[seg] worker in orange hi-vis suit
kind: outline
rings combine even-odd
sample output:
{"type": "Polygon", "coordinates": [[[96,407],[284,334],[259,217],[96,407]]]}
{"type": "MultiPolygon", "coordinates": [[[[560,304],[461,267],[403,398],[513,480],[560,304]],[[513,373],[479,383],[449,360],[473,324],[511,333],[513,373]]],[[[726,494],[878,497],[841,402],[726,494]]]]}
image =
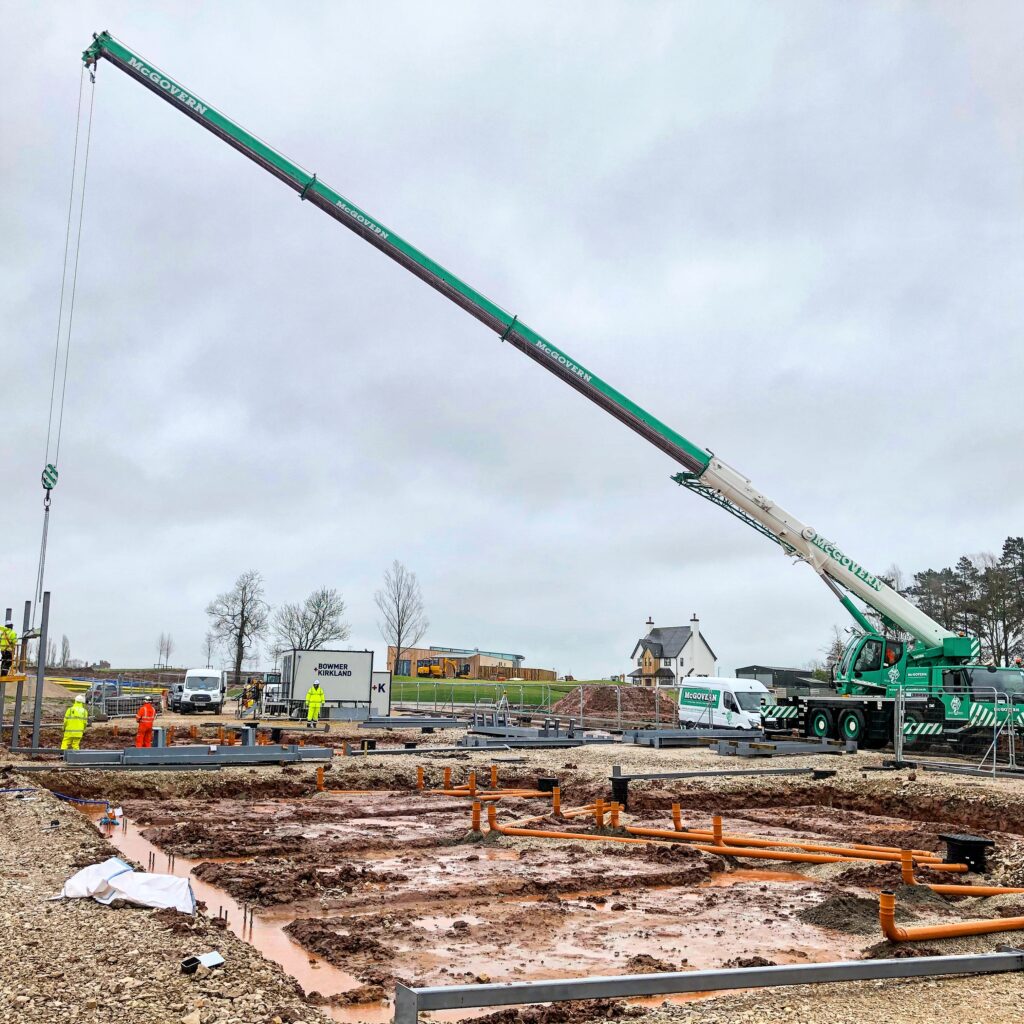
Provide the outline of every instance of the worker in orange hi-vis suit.
{"type": "Polygon", "coordinates": [[[152,747],[152,739],[153,725],[156,715],[156,710],[148,697],[139,709],[136,716],[138,724],[138,729],[135,743],[135,747],[152,747]]]}

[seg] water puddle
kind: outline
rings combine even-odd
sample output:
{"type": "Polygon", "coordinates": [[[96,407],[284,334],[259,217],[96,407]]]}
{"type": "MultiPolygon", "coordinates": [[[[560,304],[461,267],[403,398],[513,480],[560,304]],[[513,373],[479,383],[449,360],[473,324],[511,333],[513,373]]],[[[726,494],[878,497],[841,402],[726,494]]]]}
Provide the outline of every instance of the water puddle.
{"type": "Polygon", "coordinates": [[[793,882],[813,884],[813,880],[801,873],[793,872],[757,869],[740,869],[732,871],[715,873],[705,881],[700,883],[700,888],[726,888],[738,884],[756,882],[784,882],[789,883],[793,882]]]}
{"type": "MultiPolygon", "coordinates": [[[[100,831],[120,853],[143,865],[149,864],[150,853],[155,856],[155,872],[189,878],[196,899],[204,901],[211,915],[222,909],[227,913],[229,929],[298,981],[305,991],[316,990],[327,997],[360,987],[360,980],[309,952],[290,939],[282,929],[302,913],[301,906],[293,904],[286,908],[257,911],[251,923],[243,926],[243,908],[227,892],[192,876],[193,869],[205,861],[233,861],[253,858],[210,858],[194,859],[178,856],[173,859],[144,837],[129,820],[125,829],[120,826],[98,826],[100,831]]],[[[354,1006],[322,1007],[333,1019],[351,1024],[387,1024],[393,1017],[392,1007],[382,1004],[359,1004],[354,1006]]],[[[97,822],[104,812],[100,807],[83,808],[88,816],[97,822]]],[[[318,903],[310,913],[323,916],[318,903]]]]}

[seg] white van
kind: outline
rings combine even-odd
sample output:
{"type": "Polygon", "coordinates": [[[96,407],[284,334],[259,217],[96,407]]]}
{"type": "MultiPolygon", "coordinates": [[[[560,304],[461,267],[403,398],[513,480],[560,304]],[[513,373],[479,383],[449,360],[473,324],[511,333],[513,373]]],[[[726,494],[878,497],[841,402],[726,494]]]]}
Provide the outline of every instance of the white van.
{"type": "Polygon", "coordinates": [[[180,692],[175,695],[175,703],[182,712],[212,711],[218,714],[223,708],[225,696],[224,676],[219,670],[208,668],[187,669],[180,692]]]}
{"type": "Polygon", "coordinates": [[[773,703],[769,690],[761,683],[752,679],[707,677],[697,677],[684,680],[679,684],[679,721],[681,727],[700,727],[758,729],[762,727],[762,704],[773,703]]]}

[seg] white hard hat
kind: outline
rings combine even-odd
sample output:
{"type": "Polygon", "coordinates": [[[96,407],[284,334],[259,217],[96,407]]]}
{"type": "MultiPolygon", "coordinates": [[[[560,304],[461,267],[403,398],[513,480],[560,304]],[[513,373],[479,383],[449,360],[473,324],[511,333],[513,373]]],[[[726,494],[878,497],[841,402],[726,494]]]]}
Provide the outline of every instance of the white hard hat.
{"type": "Polygon", "coordinates": [[[75,703],[85,703],[85,697],[82,695],[77,695],[74,700],[75,703]]]}

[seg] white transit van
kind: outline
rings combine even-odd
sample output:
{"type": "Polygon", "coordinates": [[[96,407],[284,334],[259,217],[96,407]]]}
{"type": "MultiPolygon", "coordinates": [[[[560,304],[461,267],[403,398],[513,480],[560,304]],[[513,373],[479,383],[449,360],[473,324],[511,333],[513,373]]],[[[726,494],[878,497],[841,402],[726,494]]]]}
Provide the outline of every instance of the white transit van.
{"type": "Polygon", "coordinates": [[[174,701],[182,712],[212,711],[218,714],[223,708],[225,696],[224,676],[219,670],[208,668],[187,669],[184,682],[179,693],[175,694],[174,701]]]}
{"type": "Polygon", "coordinates": [[[679,721],[681,727],[699,727],[760,729],[762,725],[761,703],[774,703],[769,691],[762,683],[752,679],[708,677],[695,677],[682,680],[679,685],[679,721]]]}

